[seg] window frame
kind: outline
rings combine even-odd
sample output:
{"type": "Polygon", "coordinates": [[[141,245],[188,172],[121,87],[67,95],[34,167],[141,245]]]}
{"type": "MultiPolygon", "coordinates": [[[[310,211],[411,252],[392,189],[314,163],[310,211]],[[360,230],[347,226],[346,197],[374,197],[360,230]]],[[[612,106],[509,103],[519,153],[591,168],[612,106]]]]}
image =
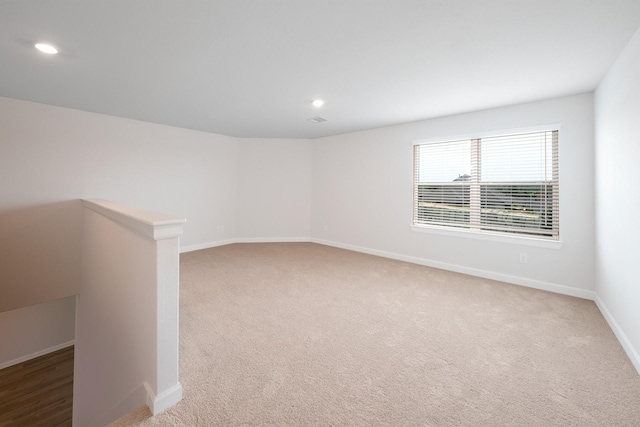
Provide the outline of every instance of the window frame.
{"type": "MultiPolygon", "coordinates": [[[[415,154],[416,146],[428,144],[454,142],[464,140],[474,140],[518,134],[541,132],[557,131],[560,136],[561,124],[556,123],[538,126],[484,132],[435,138],[421,139],[412,141],[412,189],[411,216],[410,229],[415,232],[458,237],[493,241],[548,248],[558,249],[562,247],[563,243],[561,232],[561,197],[558,191],[558,215],[555,219],[558,223],[558,235],[557,239],[539,236],[513,233],[506,233],[495,231],[461,228],[453,226],[425,224],[414,224],[416,192],[416,164],[415,154]]],[[[557,155],[559,168],[560,160],[560,144],[558,135],[557,155]]],[[[561,179],[558,175],[558,187],[561,179]]]]}

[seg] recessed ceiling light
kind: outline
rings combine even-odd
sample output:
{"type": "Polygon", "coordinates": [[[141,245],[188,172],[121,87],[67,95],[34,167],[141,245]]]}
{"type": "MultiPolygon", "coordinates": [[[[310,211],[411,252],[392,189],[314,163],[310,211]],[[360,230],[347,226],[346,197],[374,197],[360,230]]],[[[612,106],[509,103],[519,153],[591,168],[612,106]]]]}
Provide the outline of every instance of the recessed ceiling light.
{"type": "Polygon", "coordinates": [[[35,47],[42,52],[49,54],[57,54],[58,50],[53,46],[45,43],[38,43],[34,45],[36,46],[35,47]]]}
{"type": "Polygon", "coordinates": [[[320,107],[324,105],[324,100],[318,99],[312,101],[312,105],[315,107],[320,107]]]}

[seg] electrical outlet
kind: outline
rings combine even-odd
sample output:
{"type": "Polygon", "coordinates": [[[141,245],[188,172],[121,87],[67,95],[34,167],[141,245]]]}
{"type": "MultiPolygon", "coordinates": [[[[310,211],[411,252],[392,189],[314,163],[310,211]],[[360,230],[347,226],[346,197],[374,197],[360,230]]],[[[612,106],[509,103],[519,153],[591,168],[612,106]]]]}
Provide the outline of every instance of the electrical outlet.
{"type": "Polygon", "coordinates": [[[217,225],[217,232],[219,233],[223,233],[225,230],[225,226],[223,225],[217,225]]]}
{"type": "Polygon", "coordinates": [[[323,226],[324,232],[328,232],[328,225],[325,225],[323,226]]]}
{"type": "Polygon", "coordinates": [[[527,264],[528,262],[528,255],[525,253],[520,253],[520,258],[519,256],[520,262],[520,263],[527,264]]]}

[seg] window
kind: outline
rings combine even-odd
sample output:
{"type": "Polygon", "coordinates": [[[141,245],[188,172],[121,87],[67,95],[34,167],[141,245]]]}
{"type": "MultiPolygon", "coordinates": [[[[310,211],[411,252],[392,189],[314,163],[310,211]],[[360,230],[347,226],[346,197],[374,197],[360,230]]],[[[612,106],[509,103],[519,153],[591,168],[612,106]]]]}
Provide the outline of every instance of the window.
{"type": "Polygon", "coordinates": [[[452,229],[464,229],[479,232],[490,232],[558,240],[559,228],[558,134],[558,130],[549,130],[442,142],[414,143],[414,204],[413,226],[440,226],[452,229]]]}

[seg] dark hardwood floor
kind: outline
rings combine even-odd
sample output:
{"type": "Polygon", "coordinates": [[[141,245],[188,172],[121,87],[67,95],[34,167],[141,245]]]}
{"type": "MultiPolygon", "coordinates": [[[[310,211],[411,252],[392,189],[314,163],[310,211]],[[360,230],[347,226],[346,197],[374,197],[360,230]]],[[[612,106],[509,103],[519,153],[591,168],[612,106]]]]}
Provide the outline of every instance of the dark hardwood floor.
{"type": "Polygon", "coordinates": [[[72,418],[74,346],[70,346],[52,353],[0,370],[0,426],[48,426],[71,426],[72,418]]]}

